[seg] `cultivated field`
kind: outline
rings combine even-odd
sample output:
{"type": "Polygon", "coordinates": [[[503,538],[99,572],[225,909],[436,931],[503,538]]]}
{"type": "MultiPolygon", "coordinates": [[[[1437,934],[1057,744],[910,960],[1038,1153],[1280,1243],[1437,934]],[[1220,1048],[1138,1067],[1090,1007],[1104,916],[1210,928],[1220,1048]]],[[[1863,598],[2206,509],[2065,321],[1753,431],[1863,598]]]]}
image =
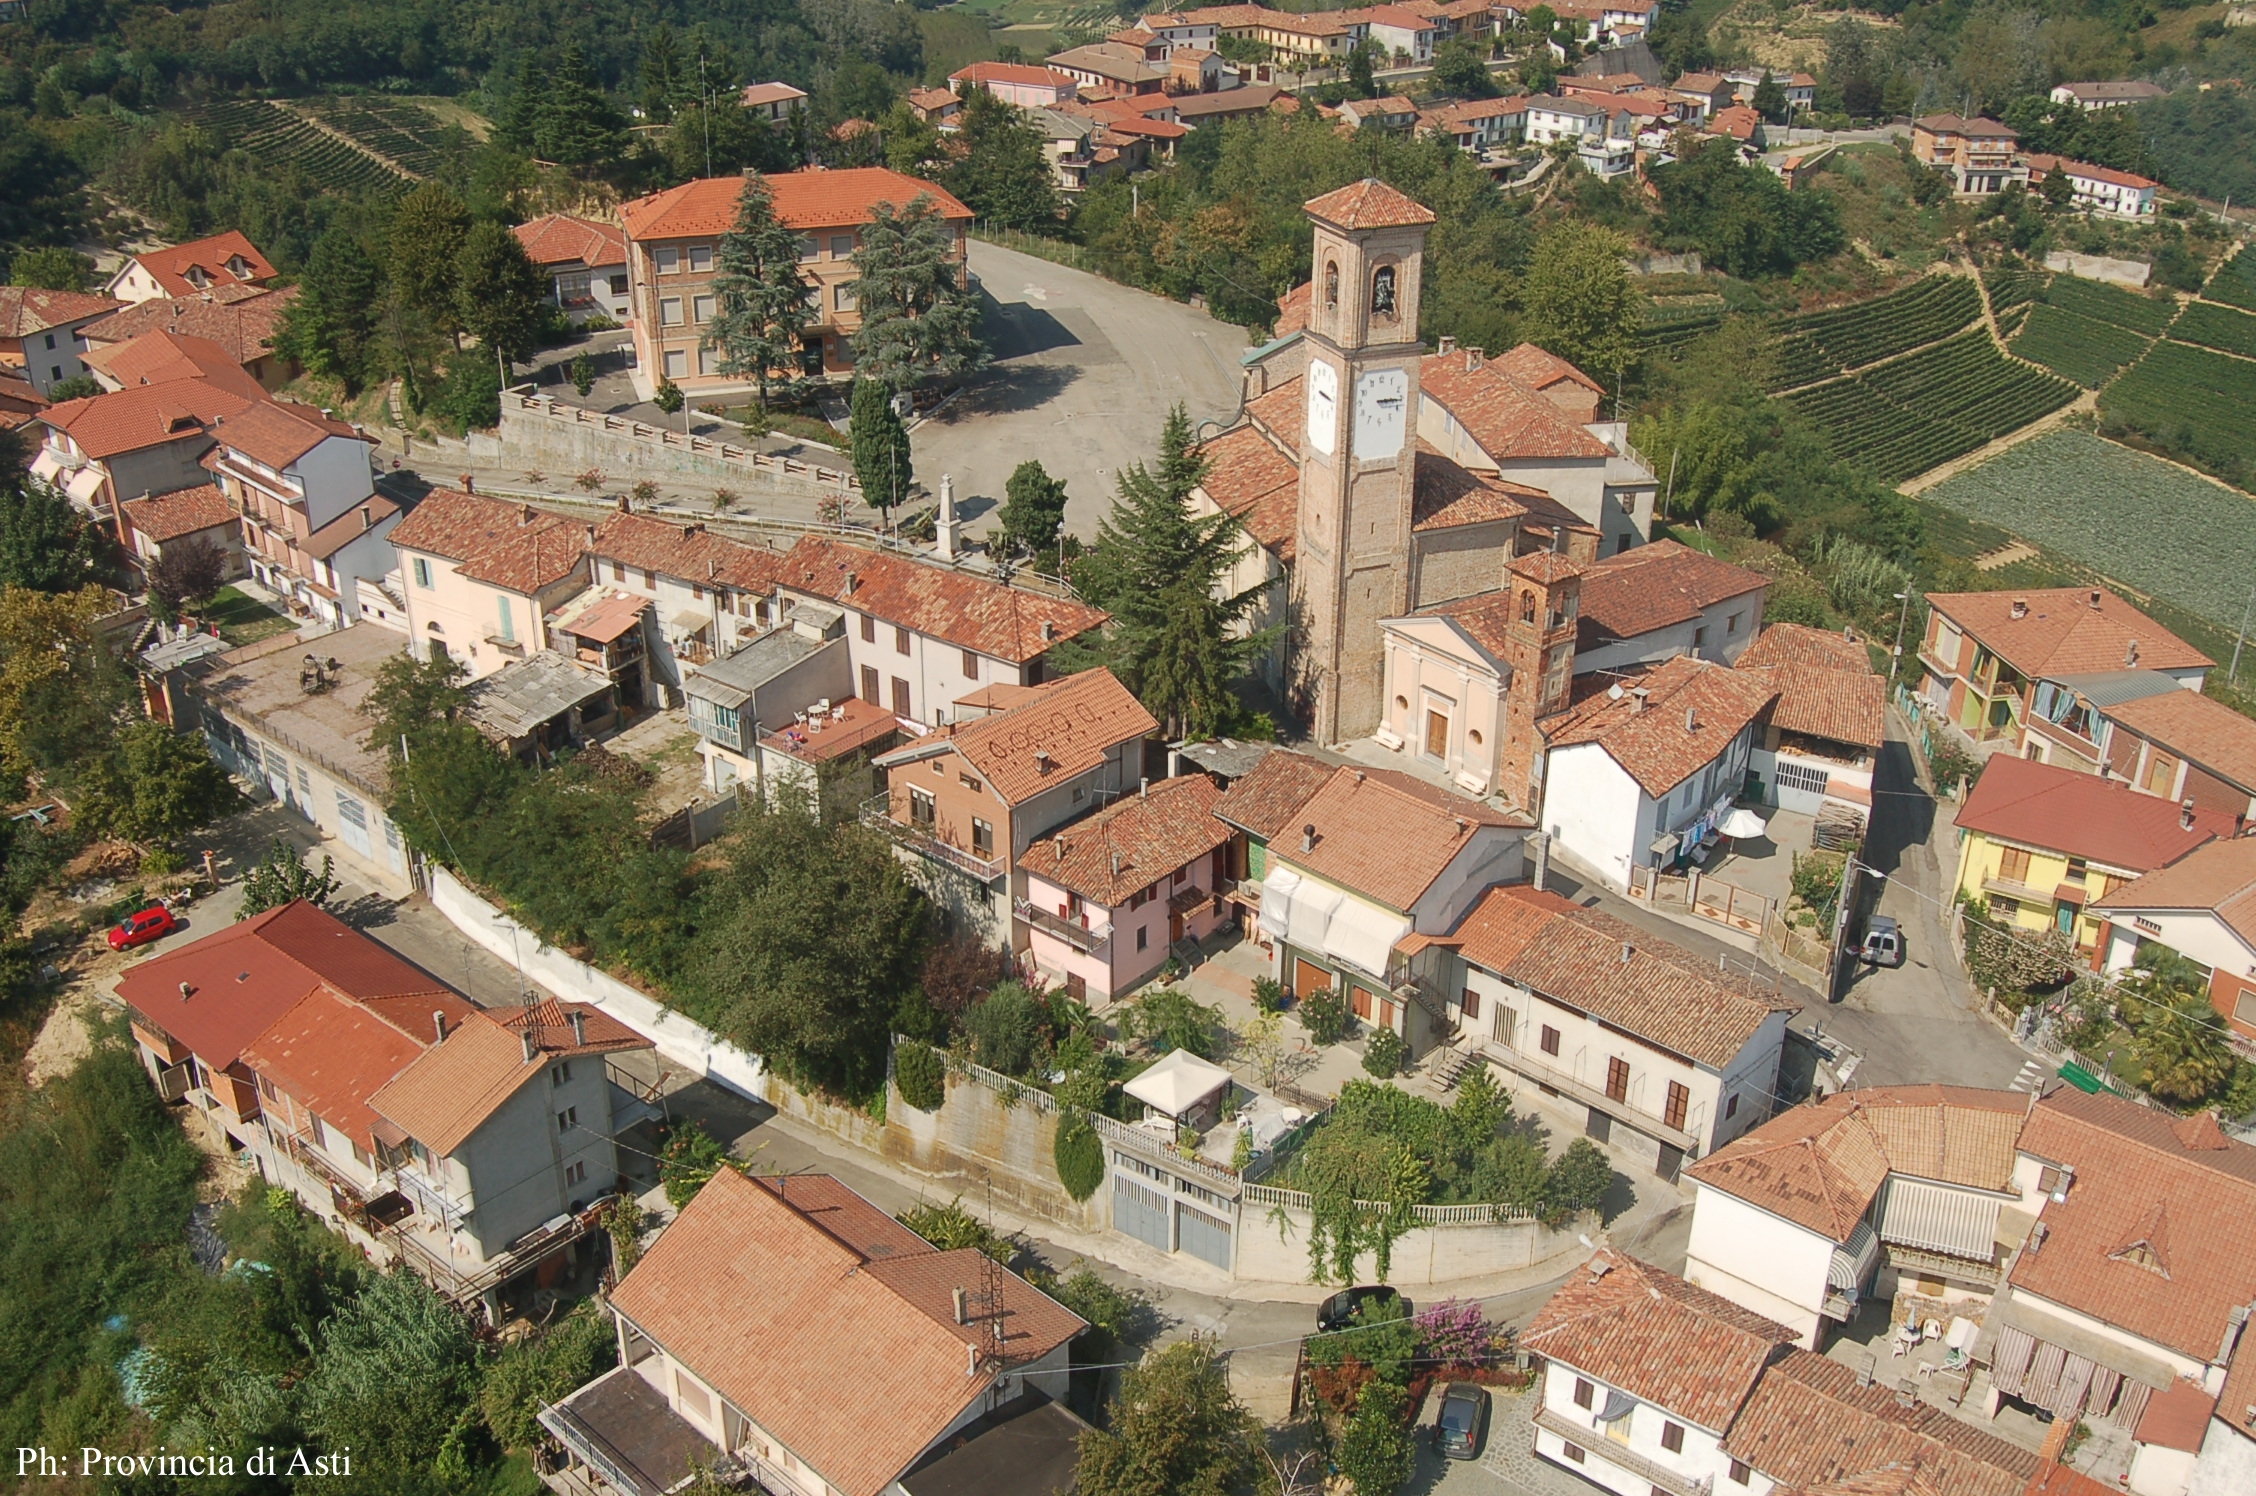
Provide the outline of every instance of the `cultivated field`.
{"type": "Polygon", "coordinates": [[[273,170],[299,172],[316,185],[345,194],[405,186],[404,176],[338,140],[283,107],[251,100],[223,100],[184,110],[184,119],[211,132],[228,146],[243,151],[273,170]]]}
{"type": "Polygon", "coordinates": [[[467,133],[458,127],[442,124],[433,113],[417,105],[392,99],[333,96],[320,96],[301,101],[300,107],[330,127],[416,176],[429,176],[438,170],[447,156],[458,152],[470,143],[467,133]]]}
{"type": "Polygon", "coordinates": [[[2131,330],[2043,303],[2032,307],[2011,345],[2014,353],[2094,390],[2146,351],[2152,340],[2131,330]]]}
{"type": "Polygon", "coordinates": [[[1837,458],[1860,465],[1888,483],[1898,483],[1983,445],[2073,401],[2078,387],[2002,356],[1985,329],[1976,329],[1864,374],[1795,392],[1786,399],[1825,433],[1837,458]]]}
{"type": "Polygon", "coordinates": [[[1866,301],[1782,318],[1771,325],[1780,338],[1780,354],[1772,388],[1787,389],[1823,380],[1843,371],[1908,351],[1959,330],[1981,314],[1980,293],[1966,277],[1929,275],[1898,291],[1866,301]]]}
{"type": "Polygon", "coordinates": [[[2134,430],[2228,481],[2247,486],[2256,479],[2256,362],[2164,339],[2137,366],[2102,392],[2099,406],[2103,420],[2134,430]]]}
{"type": "Polygon", "coordinates": [[[2244,250],[2219,266],[2202,293],[2205,299],[2256,311],[2256,258],[2244,250]]]}
{"type": "Polygon", "coordinates": [[[2170,331],[2172,339],[2256,359],[2256,315],[2201,301],[2188,304],[2170,331]]]}

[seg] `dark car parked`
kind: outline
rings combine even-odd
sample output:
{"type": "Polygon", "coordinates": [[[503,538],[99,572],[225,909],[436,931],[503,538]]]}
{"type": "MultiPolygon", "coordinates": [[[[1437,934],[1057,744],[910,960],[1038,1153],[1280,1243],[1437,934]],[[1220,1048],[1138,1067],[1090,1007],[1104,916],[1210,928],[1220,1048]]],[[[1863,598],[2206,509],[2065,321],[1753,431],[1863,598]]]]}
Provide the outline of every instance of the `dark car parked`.
{"type": "Polygon", "coordinates": [[[1469,1460],[1477,1457],[1484,1422],[1488,1407],[1488,1396],[1484,1388],[1468,1383],[1451,1383],[1445,1389],[1436,1422],[1434,1436],[1437,1449],[1447,1458],[1469,1460]]]}
{"type": "Polygon", "coordinates": [[[1382,1318],[1408,1318],[1412,1311],[1410,1303],[1396,1289],[1383,1285],[1349,1287],[1327,1298],[1319,1308],[1317,1319],[1319,1333],[1329,1333],[1353,1327],[1358,1311],[1364,1311],[1364,1318],[1371,1318],[1370,1308],[1399,1304],[1399,1310],[1389,1309],[1382,1318]]]}

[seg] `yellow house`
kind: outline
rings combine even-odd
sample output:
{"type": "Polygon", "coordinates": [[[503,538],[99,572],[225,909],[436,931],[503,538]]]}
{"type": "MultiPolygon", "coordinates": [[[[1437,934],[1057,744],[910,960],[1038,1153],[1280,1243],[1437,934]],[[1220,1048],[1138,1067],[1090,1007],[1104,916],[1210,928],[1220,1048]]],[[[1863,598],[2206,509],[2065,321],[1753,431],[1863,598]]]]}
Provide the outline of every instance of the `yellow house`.
{"type": "Polygon", "coordinates": [[[2070,934],[2079,950],[2095,952],[2104,945],[2107,919],[2086,911],[2114,889],[2185,856],[2206,842],[2235,833],[2232,816],[2133,792],[2127,784],[2002,754],[1989,761],[1955,820],[1961,837],[1956,890],[1969,899],[1985,899],[1994,918],[2029,931],[2056,929],[2070,934]]]}

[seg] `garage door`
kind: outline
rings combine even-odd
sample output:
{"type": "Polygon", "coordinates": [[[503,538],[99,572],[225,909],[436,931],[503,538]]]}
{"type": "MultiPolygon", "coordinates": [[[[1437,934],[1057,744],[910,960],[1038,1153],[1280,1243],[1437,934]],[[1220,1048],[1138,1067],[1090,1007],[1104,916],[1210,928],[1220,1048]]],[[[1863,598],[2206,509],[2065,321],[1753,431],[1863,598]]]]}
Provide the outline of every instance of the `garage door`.
{"type": "Polygon", "coordinates": [[[1227,1271],[1232,1267],[1232,1224],[1178,1202],[1179,1249],[1227,1271]]]}
{"type": "Polygon", "coordinates": [[[1170,1249],[1168,1196],[1117,1172],[1113,1176],[1113,1225],[1116,1230],[1163,1251],[1170,1249]]]}

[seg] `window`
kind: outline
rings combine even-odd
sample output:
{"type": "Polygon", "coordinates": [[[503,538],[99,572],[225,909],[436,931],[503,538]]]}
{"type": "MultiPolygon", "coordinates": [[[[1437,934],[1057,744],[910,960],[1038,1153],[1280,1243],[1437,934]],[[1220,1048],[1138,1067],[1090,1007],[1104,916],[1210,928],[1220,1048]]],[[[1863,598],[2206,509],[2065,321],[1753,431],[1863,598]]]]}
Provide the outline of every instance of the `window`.
{"type": "Polygon", "coordinates": [[[1661,1434],[1660,1442],[1664,1449],[1672,1453],[1682,1453],[1685,1431],[1683,1426],[1673,1421],[1665,1421],[1661,1434]]]}
{"type": "Polygon", "coordinates": [[[2021,908],[2021,901],[2010,897],[1994,895],[1988,901],[1990,912],[1993,917],[2004,920],[2011,920],[2016,918],[2021,908]]]}
{"type": "Polygon", "coordinates": [[[854,236],[850,234],[830,236],[829,245],[830,256],[834,259],[845,259],[850,257],[854,250],[854,236]]]}
{"type": "Polygon", "coordinates": [[[45,346],[48,350],[52,350],[56,348],[56,336],[50,332],[45,338],[45,346]]]}
{"type": "Polygon", "coordinates": [[[713,267],[713,254],[712,247],[708,245],[693,245],[688,250],[688,267],[691,273],[708,273],[713,267]]]}
{"type": "Polygon", "coordinates": [[[1998,874],[2000,880],[2016,882],[2027,882],[2031,859],[2029,851],[2019,848],[2008,847],[2002,849],[1998,874]]]}
{"type": "Polygon", "coordinates": [[[1382,265],[1373,273],[1370,306],[1371,314],[1376,317],[1391,318],[1396,315],[1396,271],[1393,265],[1382,265]]]}
{"type": "Polygon", "coordinates": [[[860,626],[861,636],[864,642],[874,642],[876,637],[876,625],[874,617],[869,615],[863,615],[860,620],[860,626]]]}
{"type": "Polygon", "coordinates": [[[668,274],[677,273],[680,268],[679,250],[675,247],[668,246],[657,248],[654,252],[655,273],[660,274],[668,274]]]}
{"type": "Polygon", "coordinates": [[[891,683],[893,712],[897,717],[907,718],[912,717],[910,689],[909,684],[904,678],[893,677],[891,683]]]}
{"type": "Polygon", "coordinates": [[[875,667],[864,665],[861,669],[861,698],[873,704],[881,704],[879,676],[875,667]]]}
{"type": "Polygon", "coordinates": [[[1740,1098],[1736,1093],[1727,1098],[1724,1114],[1725,1119],[1728,1120],[1734,1117],[1738,1109],[1740,1098]]]}
{"type": "Polygon", "coordinates": [[[1689,1107],[1689,1089],[1679,1082],[1670,1081],[1667,1086],[1664,1120],[1667,1125],[1681,1131],[1684,1127],[1689,1107]]]}
{"type": "Polygon", "coordinates": [[[1543,1053],[1556,1057],[1560,1054],[1560,1033],[1554,1026],[1542,1025],[1540,1036],[1540,1047],[1543,1053]]]}
{"type": "Polygon", "coordinates": [[[962,652],[962,667],[963,673],[967,680],[978,680],[980,675],[979,656],[974,652],[967,649],[962,652]]]}
{"type": "Polygon", "coordinates": [[[1609,1058],[1607,1067],[1606,1094],[1611,1100],[1626,1101],[1630,1077],[1630,1065],[1626,1059],[1617,1056],[1609,1058]]]}
{"type": "Polygon", "coordinates": [[[897,654],[906,655],[911,652],[911,639],[910,630],[904,627],[896,626],[894,632],[894,645],[897,654]]]}
{"type": "Polygon", "coordinates": [[[564,1178],[567,1186],[573,1186],[583,1183],[587,1176],[587,1166],[585,1161],[575,1161],[564,1171],[564,1178]]]}
{"type": "MultiPolygon", "coordinates": [[[[298,765],[296,771],[296,781],[300,797],[310,805],[312,793],[312,789],[308,769],[303,765],[298,765]]],[[[310,809],[306,813],[311,816],[310,809]]]]}
{"type": "Polygon", "coordinates": [[[1562,1452],[1569,1461],[1579,1464],[1583,1463],[1585,1459],[1585,1451],[1578,1445],[1571,1442],[1563,1442],[1562,1452]]]}
{"type": "Polygon", "coordinates": [[[1137,933],[1136,947],[1139,952],[1148,948],[1149,926],[1139,926],[1137,933]]]}
{"type": "Polygon", "coordinates": [[[1746,1462],[1735,1459],[1730,1462],[1729,1469],[1729,1476],[1732,1481],[1738,1484],[1745,1485],[1750,1484],[1752,1471],[1750,1466],[1746,1462]]]}
{"type": "Polygon", "coordinates": [[[660,307],[660,321],[663,326],[677,326],[683,323],[683,300],[678,297],[661,298],[660,307]]]}
{"type": "Polygon", "coordinates": [[[1692,644],[1695,652],[1704,647],[1708,629],[1703,625],[1695,628],[1692,644]]]}
{"type": "Polygon", "coordinates": [[[1461,1012],[1466,1019],[1478,1019],[1480,1012],[1480,995],[1472,989],[1464,988],[1461,992],[1461,1012]]]}
{"type": "Polygon", "coordinates": [[[663,355],[663,373],[667,378],[686,377],[688,373],[688,358],[686,350],[666,350],[663,355]]]}
{"type": "Polygon", "coordinates": [[[798,259],[803,262],[810,262],[819,258],[819,247],[817,241],[811,237],[802,237],[798,242],[798,259]]]}
{"type": "Polygon", "coordinates": [[[717,303],[715,296],[708,294],[701,294],[692,298],[692,315],[694,322],[700,325],[711,321],[716,311],[717,303]]]}
{"type": "Polygon", "coordinates": [[[1326,306],[1335,307],[1339,304],[1340,277],[1337,263],[1329,261],[1326,263],[1324,296],[1326,306]]]}
{"type": "Polygon", "coordinates": [[[960,774],[959,779],[964,788],[975,794],[981,793],[983,789],[982,782],[977,778],[968,774],[960,774]]]}
{"type": "Polygon", "coordinates": [[[1595,1387],[1589,1380],[1577,1377],[1573,1391],[1573,1400],[1575,1405],[1586,1410],[1593,1408],[1595,1397],[1595,1387]]]}
{"type": "Polygon", "coordinates": [[[515,641],[513,617],[510,601],[507,597],[498,597],[497,602],[497,613],[500,638],[506,641],[515,641]]]}
{"type": "Polygon", "coordinates": [[[984,819],[974,818],[972,822],[973,850],[978,853],[991,856],[995,849],[993,825],[984,819]]]}
{"type": "Polygon", "coordinates": [[[656,586],[655,572],[647,568],[642,570],[642,584],[645,589],[654,591],[656,586]]]}
{"type": "Polygon", "coordinates": [[[570,1131],[577,1125],[576,1106],[566,1108],[557,1114],[557,1124],[560,1133],[570,1131]]]}
{"type": "Polygon", "coordinates": [[[1185,882],[1188,876],[1188,870],[1187,866],[1175,870],[1170,879],[1170,887],[1178,887],[1185,882]]]}
{"type": "Polygon", "coordinates": [[[1532,590],[1524,590],[1521,595],[1520,604],[1520,621],[1525,624],[1533,624],[1536,619],[1537,605],[1536,598],[1532,590]]]}
{"type": "Polygon", "coordinates": [[[552,1086],[560,1086],[567,1083],[571,1080],[571,1066],[569,1061],[563,1061],[551,1066],[550,1071],[552,1086]]]}
{"type": "Polygon", "coordinates": [[[841,312],[856,310],[857,306],[857,282],[848,282],[834,286],[832,296],[833,310],[841,312]]]}
{"type": "Polygon", "coordinates": [[[609,289],[612,296],[623,297],[629,295],[629,284],[628,277],[623,274],[609,276],[609,289]]]}
{"type": "Polygon", "coordinates": [[[714,349],[701,346],[698,352],[698,371],[700,375],[713,375],[719,372],[719,355],[714,349]]]}
{"type": "Polygon", "coordinates": [[[909,791],[910,815],[912,824],[929,828],[934,825],[936,817],[936,798],[928,791],[912,787],[909,791]]]}
{"type": "Polygon", "coordinates": [[[1742,615],[1738,613],[1727,616],[1726,627],[1727,636],[1737,635],[1742,615]]]}
{"type": "Polygon", "coordinates": [[[431,589],[434,585],[429,561],[421,556],[413,559],[413,572],[416,585],[425,589],[431,589]]]}

